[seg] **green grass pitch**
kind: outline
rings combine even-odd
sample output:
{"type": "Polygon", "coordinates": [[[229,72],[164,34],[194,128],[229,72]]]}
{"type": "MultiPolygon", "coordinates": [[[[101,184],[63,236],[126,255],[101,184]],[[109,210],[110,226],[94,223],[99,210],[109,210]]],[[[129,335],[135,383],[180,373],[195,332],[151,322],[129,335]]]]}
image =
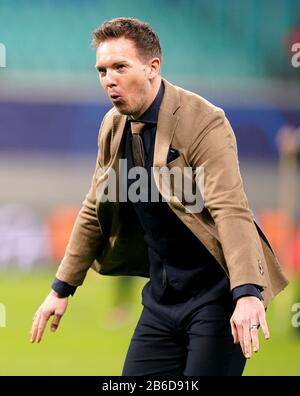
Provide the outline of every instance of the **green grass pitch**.
{"type": "MultiPolygon", "coordinates": [[[[74,297],[70,298],[70,304],[57,332],[52,334],[47,326],[43,340],[40,344],[31,344],[29,340],[29,333],[34,313],[48,292],[55,270],[43,272],[11,274],[7,273],[0,273],[0,303],[6,306],[6,327],[0,327],[0,375],[12,376],[17,375],[92,375],[101,376],[121,374],[122,365],[132,333],[142,308],[140,302],[141,298],[140,294],[145,280],[136,278],[133,287],[131,310],[128,322],[117,324],[110,320],[110,312],[117,280],[112,277],[101,277],[90,271],[83,286],[78,289],[74,297]]],[[[300,302],[299,293],[297,298],[297,288],[295,281],[269,306],[267,314],[271,335],[270,341],[261,340],[261,351],[250,359],[243,375],[300,375],[300,328],[297,330],[291,326],[291,319],[294,314],[291,310],[293,303],[300,302]]]]}

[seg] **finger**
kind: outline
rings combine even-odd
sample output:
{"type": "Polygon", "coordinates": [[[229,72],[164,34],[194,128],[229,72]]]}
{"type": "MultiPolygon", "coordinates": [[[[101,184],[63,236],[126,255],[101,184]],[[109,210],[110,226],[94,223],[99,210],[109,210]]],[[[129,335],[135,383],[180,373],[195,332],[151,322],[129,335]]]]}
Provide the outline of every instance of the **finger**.
{"type": "Polygon", "coordinates": [[[242,325],[238,325],[237,327],[238,337],[242,350],[242,351],[245,356],[244,340],[243,331],[243,327],[242,325]]]}
{"type": "Polygon", "coordinates": [[[236,345],[239,341],[238,337],[238,333],[234,322],[233,320],[230,320],[231,331],[233,338],[234,345],[235,343],[236,345]]]}
{"type": "Polygon", "coordinates": [[[41,340],[46,326],[49,318],[52,315],[48,313],[43,313],[40,317],[40,321],[39,321],[37,333],[36,337],[36,341],[39,343],[41,340]]]}
{"type": "Polygon", "coordinates": [[[259,321],[262,328],[262,329],[265,339],[269,339],[270,338],[270,334],[268,326],[266,321],[265,312],[263,312],[259,317],[259,321]]]}
{"type": "Polygon", "coordinates": [[[40,307],[35,313],[33,317],[33,322],[39,314],[40,312],[40,307]]]}
{"type": "Polygon", "coordinates": [[[259,343],[258,332],[258,328],[254,327],[253,326],[250,330],[251,339],[253,347],[253,351],[256,352],[258,352],[259,348],[259,343]]]}
{"type": "Polygon", "coordinates": [[[59,325],[60,320],[62,316],[61,314],[55,314],[51,324],[51,331],[56,331],[59,325]]]}
{"type": "Polygon", "coordinates": [[[32,325],[30,333],[31,337],[30,341],[33,342],[37,341],[36,340],[36,338],[38,330],[39,323],[40,317],[38,314],[35,318],[35,319],[32,325]]]}
{"type": "Polygon", "coordinates": [[[244,354],[246,358],[250,358],[251,356],[251,342],[250,329],[250,325],[247,321],[243,326],[243,332],[244,350],[244,354]]]}

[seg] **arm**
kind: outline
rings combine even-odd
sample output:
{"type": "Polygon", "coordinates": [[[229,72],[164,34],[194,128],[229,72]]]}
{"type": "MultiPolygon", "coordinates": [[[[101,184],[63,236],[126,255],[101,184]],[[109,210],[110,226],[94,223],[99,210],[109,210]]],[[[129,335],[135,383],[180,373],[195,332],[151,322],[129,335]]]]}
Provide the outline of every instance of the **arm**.
{"type": "Polygon", "coordinates": [[[95,171],[92,180],[91,186],[75,222],[67,248],[63,259],[57,271],[56,278],[53,282],[51,291],[35,314],[31,331],[31,342],[40,342],[42,338],[45,328],[50,317],[54,316],[51,326],[52,331],[56,330],[68,304],[68,296],[75,293],[76,287],[82,284],[88,270],[97,256],[103,239],[102,233],[98,221],[96,211],[96,182],[95,178],[99,165],[99,154],[98,154],[95,171]]]}
{"type": "Polygon", "coordinates": [[[103,235],[97,218],[96,207],[96,174],[99,166],[97,157],[97,162],[90,189],[83,203],[83,205],[76,219],[65,254],[56,274],[56,278],[72,286],[78,286],[82,284],[85,278],[87,272],[94,260],[98,255],[103,239],[103,235]]]}
{"type": "MultiPolygon", "coordinates": [[[[229,123],[221,110],[216,110],[205,116],[199,127],[201,132],[190,147],[189,156],[190,163],[194,169],[200,166],[204,167],[204,205],[209,211],[214,221],[226,261],[228,269],[231,288],[233,290],[243,285],[250,284],[256,285],[262,290],[265,286],[265,273],[260,270],[263,254],[261,243],[248,204],[239,170],[236,142],[234,135],[229,123]]],[[[235,310],[231,320],[232,333],[235,341],[240,343],[246,357],[251,357],[251,341],[255,350],[258,350],[257,329],[249,327],[254,324],[261,324],[266,339],[270,336],[265,318],[265,310],[262,302],[258,297],[246,295],[238,298],[235,310]]]]}

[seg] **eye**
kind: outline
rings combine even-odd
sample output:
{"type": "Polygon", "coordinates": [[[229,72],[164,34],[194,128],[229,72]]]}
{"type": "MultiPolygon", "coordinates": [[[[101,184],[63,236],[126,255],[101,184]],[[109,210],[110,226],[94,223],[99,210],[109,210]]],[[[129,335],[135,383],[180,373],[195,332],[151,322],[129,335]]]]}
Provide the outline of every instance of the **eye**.
{"type": "Polygon", "coordinates": [[[106,71],[106,69],[99,67],[101,68],[97,68],[97,69],[99,73],[99,74],[104,75],[105,75],[106,71]]]}
{"type": "Polygon", "coordinates": [[[125,65],[124,64],[121,64],[117,65],[117,70],[120,71],[124,70],[125,69],[125,65]]]}

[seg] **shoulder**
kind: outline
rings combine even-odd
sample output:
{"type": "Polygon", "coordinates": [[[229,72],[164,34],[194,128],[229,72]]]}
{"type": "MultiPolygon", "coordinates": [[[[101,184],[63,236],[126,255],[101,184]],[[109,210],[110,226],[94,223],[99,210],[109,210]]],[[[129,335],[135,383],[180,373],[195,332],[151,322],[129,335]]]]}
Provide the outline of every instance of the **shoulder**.
{"type": "Polygon", "coordinates": [[[192,116],[194,120],[198,120],[198,121],[211,118],[219,117],[224,118],[225,114],[223,109],[215,105],[205,98],[200,95],[180,87],[176,87],[180,97],[181,107],[180,109],[182,114],[189,116],[192,116]]]}
{"type": "Polygon", "coordinates": [[[229,122],[226,117],[224,110],[220,107],[215,105],[205,98],[198,94],[174,85],[168,84],[168,88],[177,98],[176,103],[177,101],[178,106],[172,108],[176,109],[175,114],[178,118],[179,122],[179,128],[181,131],[182,137],[184,137],[187,142],[190,139],[194,140],[198,136],[203,136],[204,133],[218,126],[223,126],[223,129],[226,134],[228,133],[228,128],[231,129],[229,122]]]}
{"type": "Polygon", "coordinates": [[[225,122],[226,119],[225,114],[223,109],[215,105],[202,96],[196,93],[178,86],[171,84],[164,79],[165,88],[165,99],[163,103],[164,110],[166,110],[177,116],[185,125],[188,130],[189,126],[195,130],[195,126],[198,132],[202,127],[204,128],[212,122],[216,121],[216,120],[225,122]]]}
{"type": "Polygon", "coordinates": [[[174,136],[174,144],[186,152],[187,157],[189,157],[189,152],[202,149],[204,150],[208,147],[218,147],[229,146],[236,147],[236,140],[230,124],[226,117],[223,109],[215,105],[203,97],[195,93],[180,87],[169,85],[169,91],[173,96],[177,97],[176,101],[177,105],[172,107],[178,120],[177,127],[174,136]]]}

